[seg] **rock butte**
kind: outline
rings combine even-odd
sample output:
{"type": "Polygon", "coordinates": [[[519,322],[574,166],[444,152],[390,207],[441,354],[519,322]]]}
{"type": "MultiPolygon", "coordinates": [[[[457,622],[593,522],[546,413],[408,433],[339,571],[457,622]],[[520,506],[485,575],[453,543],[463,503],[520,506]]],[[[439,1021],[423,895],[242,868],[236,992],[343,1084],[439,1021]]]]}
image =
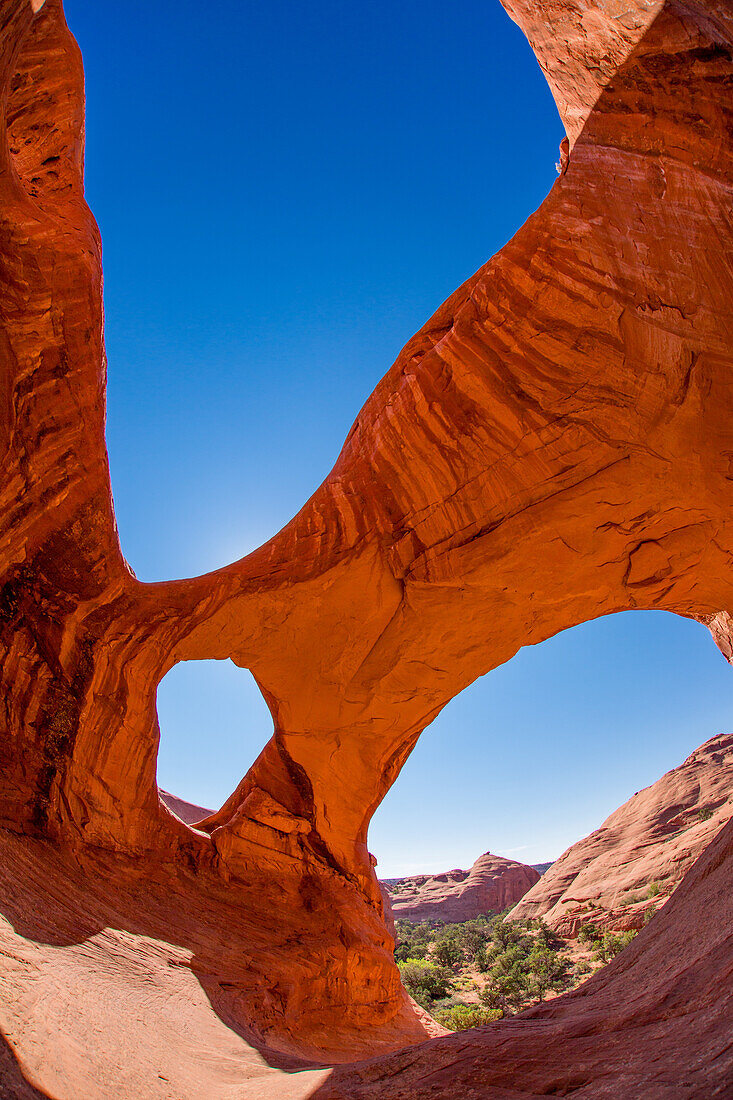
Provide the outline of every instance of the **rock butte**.
{"type": "Polygon", "coordinates": [[[486,852],[478,858],[469,871],[456,869],[437,875],[425,875],[409,877],[385,884],[390,895],[391,908],[395,919],[404,918],[414,921],[429,920],[442,920],[448,922],[462,922],[490,912],[500,912],[519,901],[540,878],[538,872],[530,866],[486,852]]]}
{"type": "Polygon", "coordinates": [[[723,829],[633,945],[581,990],[516,1020],[406,1048],[430,1032],[400,987],[367,840],[368,821],[427,723],[465,686],[527,645],[590,618],[631,608],[661,608],[707,623],[724,655],[732,654],[733,440],[731,236],[733,17],[725,0],[579,0],[505,0],[545,68],[569,133],[560,179],[512,241],[450,297],[405,348],[360,412],[331,474],[288,526],[252,555],[201,578],[148,585],[137,582],[123,559],[115,527],[104,438],[105,386],[100,235],[83,197],[83,69],[58,1],[1,0],[0,7],[0,327],[2,441],[0,639],[3,710],[1,824],[4,1088],[12,1097],[184,1097],[531,1096],[574,1092],[575,1097],[730,1096],[733,823],[723,829]],[[273,714],[275,734],[227,802],[194,830],[166,809],[156,788],[156,685],[176,661],[228,657],[252,671],[273,714]]]}
{"type": "Polygon", "coordinates": [[[627,801],[594,832],[568,849],[508,915],[513,919],[540,917],[561,934],[576,934],[581,925],[590,921],[599,928],[627,930],[641,928],[648,916],[664,903],[702,852],[733,815],[733,735],[720,735],[709,740],[677,767],[627,801]]]}

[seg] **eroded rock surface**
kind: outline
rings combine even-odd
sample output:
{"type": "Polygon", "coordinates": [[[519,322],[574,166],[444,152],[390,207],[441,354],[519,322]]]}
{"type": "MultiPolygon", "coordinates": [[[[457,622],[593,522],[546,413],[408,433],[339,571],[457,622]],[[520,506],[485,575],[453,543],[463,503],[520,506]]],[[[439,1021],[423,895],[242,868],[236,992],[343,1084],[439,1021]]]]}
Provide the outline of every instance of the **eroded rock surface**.
{"type": "Polygon", "coordinates": [[[733,815],[733,734],[712,737],[677,767],[628,800],[595,831],[569,848],[511,912],[510,918],[542,917],[548,925],[562,934],[574,935],[582,924],[590,922],[603,929],[639,929],[651,913],[664,903],[694,862],[733,815]]]}
{"type": "Polygon", "coordinates": [[[312,1093],[312,1100],[446,1100],[464,1096],[484,1100],[537,1100],[550,1096],[572,1096],[576,1100],[730,1100],[732,1071],[730,1020],[733,1016],[733,969],[730,944],[733,901],[729,878],[733,872],[733,822],[729,822],[699,859],[670,900],[620,955],[575,991],[508,1020],[426,1043],[411,1049],[334,1070],[325,1083],[312,1093]]]}
{"type": "Polygon", "coordinates": [[[405,918],[412,921],[437,920],[448,922],[463,922],[484,914],[500,912],[519,901],[540,878],[538,872],[530,866],[488,852],[480,856],[469,870],[454,870],[431,876],[425,875],[393,880],[387,884],[394,919],[405,918]]]}
{"type": "Polygon", "coordinates": [[[196,824],[211,815],[213,811],[189,802],[161,789],[159,793],[163,803],[185,823],[191,825],[196,824]]]}
{"type": "MultiPolygon", "coordinates": [[[[330,1060],[399,1047],[427,1035],[399,983],[367,840],[369,820],[426,725],[457,692],[519,650],[591,617],[634,608],[663,608],[708,624],[723,654],[731,654],[733,449],[730,100],[733,18],[728,0],[612,0],[506,0],[541,57],[571,137],[553,191],[512,240],[444,303],[402,352],[359,414],[333,470],[290,524],[251,555],[204,577],[147,586],[135,580],[118,547],[104,439],[105,372],[99,234],[83,196],[83,71],[59,1],[0,0],[0,688],[2,695],[0,819],[15,850],[12,896],[26,896],[26,909],[7,918],[15,963],[0,1006],[10,1053],[35,1089],[85,1097],[100,1031],[84,997],[90,968],[111,975],[98,996],[102,1005],[150,971],[148,939],[162,945],[161,994],[184,1007],[193,987],[175,984],[192,973],[206,994],[199,1010],[236,1037],[232,1064],[215,1048],[198,1062],[199,1080],[174,1086],[175,1096],[240,1095],[241,1044],[330,1060]],[[274,717],[274,736],[225,804],[194,831],[165,807],[156,787],[156,685],[178,660],[228,658],[252,670],[274,717]],[[43,907],[72,896],[75,880],[100,891],[90,926],[78,906],[43,927],[43,907]],[[81,991],[34,1063],[34,1037],[62,1010],[64,981],[81,991]],[[166,960],[172,940],[192,945],[200,966],[166,960]],[[50,960],[66,960],[67,973],[55,980],[50,960]]],[[[414,1064],[436,1068],[418,1094],[454,1095],[456,1081],[502,1080],[526,1095],[551,1072],[547,1042],[563,1055],[557,1078],[580,1095],[628,1097],[628,1067],[670,1051],[686,1096],[708,1096],[730,1064],[718,1022],[731,964],[730,926],[730,859],[714,842],[721,860],[682,885],[612,975],[546,1010],[552,1017],[424,1047],[414,1064]],[[645,1026],[630,1032],[625,1013],[636,997],[645,1026]],[[692,941],[698,970],[690,975],[680,954],[692,941]]],[[[97,1063],[96,1096],[116,1096],[117,1070],[141,1034],[138,1095],[155,1095],[164,1072],[155,1051],[156,1009],[143,979],[135,1008],[114,1017],[115,1053],[97,1063]]],[[[268,1098],[306,1087],[293,1077],[268,1086],[268,1098]]]]}

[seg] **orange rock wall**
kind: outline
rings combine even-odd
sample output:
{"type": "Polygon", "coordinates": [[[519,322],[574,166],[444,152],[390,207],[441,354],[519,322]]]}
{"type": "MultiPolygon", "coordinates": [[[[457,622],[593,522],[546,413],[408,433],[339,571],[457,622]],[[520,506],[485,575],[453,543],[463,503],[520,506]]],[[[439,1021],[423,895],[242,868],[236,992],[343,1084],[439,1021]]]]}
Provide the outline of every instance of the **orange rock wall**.
{"type": "Polygon", "coordinates": [[[4,461],[0,469],[0,672],[3,703],[1,825],[19,835],[41,837],[90,866],[105,852],[157,883],[192,875],[211,908],[238,903],[265,936],[256,957],[263,982],[280,991],[277,1005],[244,994],[233,1015],[258,1021],[272,1041],[340,1051],[368,1023],[393,1045],[425,1035],[399,984],[367,842],[367,824],[425,726],[459,690],[519,650],[591,617],[631,608],[661,608],[708,622],[723,652],[730,652],[733,455],[730,82],[733,16],[724,0],[630,0],[620,20],[613,0],[512,0],[506,4],[533,40],[565,116],[573,149],[549,197],[506,247],[456,291],[407,345],[357,417],[334,469],[292,522],[257,552],[204,578],[151,585],[138,583],[122,558],[114,522],[104,439],[104,359],[99,235],[83,197],[83,72],[59,0],[47,0],[36,14],[27,0],[0,0],[0,428],[4,461]],[[176,661],[227,656],[252,671],[272,711],[275,735],[224,806],[195,832],[167,811],[156,790],[156,686],[176,661]],[[295,914],[301,963],[273,934],[273,883],[277,883],[277,912],[295,914]],[[307,999],[297,984],[314,958],[321,961],[307,999]]]}

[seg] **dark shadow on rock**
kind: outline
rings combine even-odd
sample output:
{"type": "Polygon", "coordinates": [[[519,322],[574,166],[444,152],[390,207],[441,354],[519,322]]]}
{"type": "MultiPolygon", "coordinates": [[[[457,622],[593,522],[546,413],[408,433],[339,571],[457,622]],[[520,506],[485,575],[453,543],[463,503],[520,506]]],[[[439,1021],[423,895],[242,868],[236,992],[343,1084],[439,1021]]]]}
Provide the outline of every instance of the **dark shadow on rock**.
{"type": "Polygon", "coordinates": [[[0,1031],[0,1100],[53,1100],[50,1094],[40,1091],[28,1082],[24,1076],[13,1050],[4,1035],[0,1031]]]}
{"type": "Polygon", "coordinates": [[[194,974],[220,1021],[256,1052],[268,1066],[289,1073],[321,1067],[322,1063],[274,1050],[258,1029],[257,999],[267,995],[263,961],[272,942],[274,899],[268,901],[266,884],[257,884],[257,905],[248,905],[240,890],[228,898],[224,883],[202,882],[202,876],[189,876],[173,865],[146,864],[147,878],[143,878],[138,867],[123,855],[102,851],[94,852],[94,859],[81,861],[45,841],[23,838],[0,828],[0,912],[18,936],[32,943],[60,949],[86,943],[105,930],[118,930],[182,949],[186,961],[168,964],[185,966],[194,974]],[[260,966],[251,964],[260,955],[260,966]]]}

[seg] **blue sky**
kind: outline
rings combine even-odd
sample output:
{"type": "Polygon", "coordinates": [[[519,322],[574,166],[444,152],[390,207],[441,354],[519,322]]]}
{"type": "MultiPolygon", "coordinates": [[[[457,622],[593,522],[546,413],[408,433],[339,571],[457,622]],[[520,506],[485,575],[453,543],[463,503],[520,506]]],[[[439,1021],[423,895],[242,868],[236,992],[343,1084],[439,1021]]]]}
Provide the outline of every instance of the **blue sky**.
{"type": "MultiPolygon", "coordinates": [[[[185,0],[98,5],[66,0],[67,19],[84,53],[87,81],[87,196],[103,232],[108,369],[108,443],[117,515],[124,552],[142,580],[194,575],[244,555],[288,521],[327,473],[359,408],[404,344],[451,291],[509,239],[551,188],[562,129],[545,82],[523,37],[495,1],[351,4],[294,0],[207,6],[185,0]]],[[[487,848],[531,861],[554,857],[630,795],[731,722],[730,672],[702,627],[663,615],[634,614],[583,626],[520,655],[461,695],[427,731],[375,819],[369,839],[385,875],[466,865],[487,848]]],[[[159,688],[161,785],[204,805],[220,804],[261,749],[272,725],[249,674],[227,663],[203,662],[174,669],[159,688]]]]}

